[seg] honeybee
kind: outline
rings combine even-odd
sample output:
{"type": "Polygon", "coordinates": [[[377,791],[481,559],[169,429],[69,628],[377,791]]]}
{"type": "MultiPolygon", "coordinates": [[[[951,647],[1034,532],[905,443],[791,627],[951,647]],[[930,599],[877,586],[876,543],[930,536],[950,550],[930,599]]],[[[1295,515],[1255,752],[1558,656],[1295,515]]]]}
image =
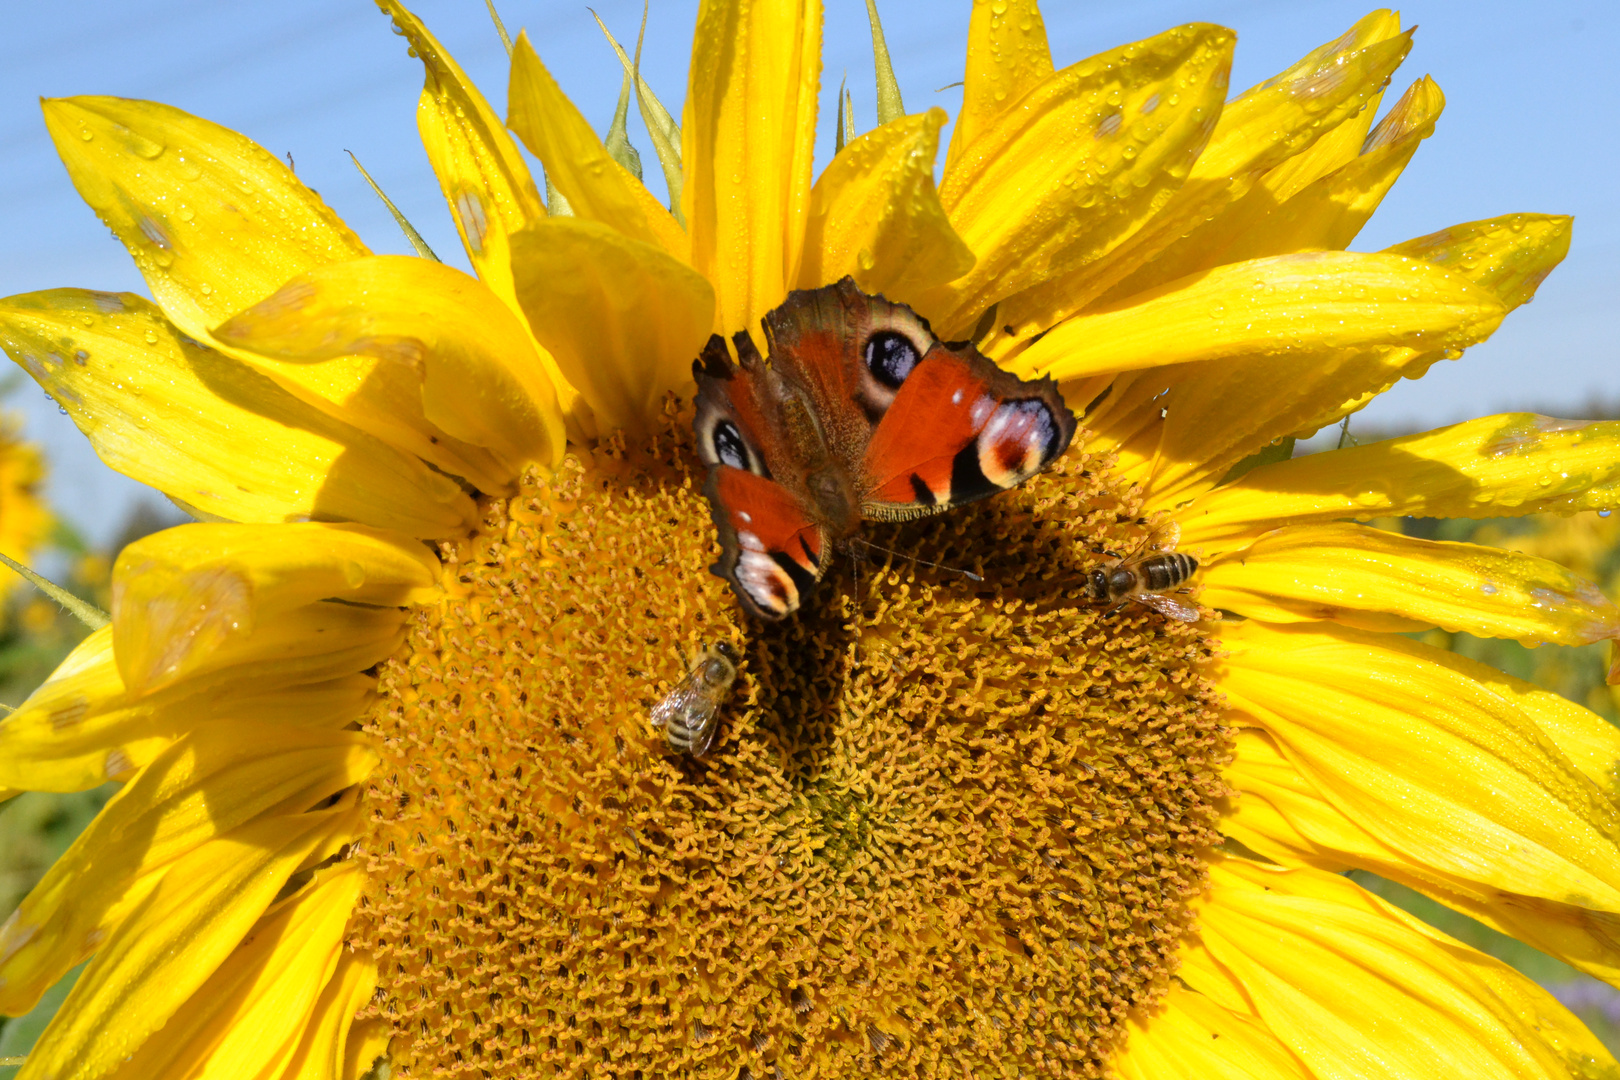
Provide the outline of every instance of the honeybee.
{"type": "Polygon", "coordinates": [[[1112,604],[1114,610],[1128,602],[1135,601],[1169,618],[1187,622],[1198,622],[1202,616],[1196,607],[1167,594],[1196,573],[1199,563],[1193,556],[1177,552],[1160,550],[1150,554],[1116,558],[1110,568],[1090,571],[1085,589],[1087,596],[1099,602],[1112,604]]]}
{"type": "Polygon", "coordinates": [[[662,729],[667,743],[673,751],[700,757],[709,749],[715,734],[714,718],[729,696],[738,672],[739,655],[729,643],[720,642],[703,649],[696,663],[676,687],[653,707],[650,718],[654,726],[662,729]]]}

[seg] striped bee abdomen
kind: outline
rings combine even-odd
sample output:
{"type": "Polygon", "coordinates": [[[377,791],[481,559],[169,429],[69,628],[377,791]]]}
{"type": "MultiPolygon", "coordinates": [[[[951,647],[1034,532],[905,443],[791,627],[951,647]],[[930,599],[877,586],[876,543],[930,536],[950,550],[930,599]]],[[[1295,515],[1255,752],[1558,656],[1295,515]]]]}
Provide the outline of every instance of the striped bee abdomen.
{"type": "Polygon", "coordinates": [[[1172,589],[1186,581],[1196,572],[1199,563],[1192,556],[1177,552],[1157,554],[1141,561],[1134,568],[1142,582],[1142,588],[1151,592],[1162,592],[1172,589]]]}

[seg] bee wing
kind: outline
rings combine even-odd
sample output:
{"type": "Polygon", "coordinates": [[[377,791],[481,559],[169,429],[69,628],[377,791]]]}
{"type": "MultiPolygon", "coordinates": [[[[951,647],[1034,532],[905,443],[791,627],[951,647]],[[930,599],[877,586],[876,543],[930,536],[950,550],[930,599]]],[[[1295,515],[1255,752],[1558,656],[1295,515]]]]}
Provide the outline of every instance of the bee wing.
{"type": "Polygon", "coordinates": [[[688,678],[678,685],[655,704],[650,713],[651,722],[655,728],[666,728],[671,721],[678,719],[682,712],[692,707],[696,695],[688,678]]]}
{"type": "Polygon", "coordinates": [[[715,718],[718,710],[709,710],[702,715],[700,722],[695,728],[690,752],[693,757],[702,757],[712,745],[717,729],[715,718]]]}
{"type": "Polygon", "coordinates": [[[1180,531],[1179,524],[1173,520],[1167,520],[1159,527],[1155,539],[1154,548],[1163,551],[1172,551],[1176,549],[1180,539],[1180,531]]]}
{"type": "Polygon", "coordinates": [[[1137,593],[1134,598],[1146,606],[1169,618],[1187,622],[1197,622],[1203,617],[1197,608],[1172,596],[1160,593],[1137,593]]]}

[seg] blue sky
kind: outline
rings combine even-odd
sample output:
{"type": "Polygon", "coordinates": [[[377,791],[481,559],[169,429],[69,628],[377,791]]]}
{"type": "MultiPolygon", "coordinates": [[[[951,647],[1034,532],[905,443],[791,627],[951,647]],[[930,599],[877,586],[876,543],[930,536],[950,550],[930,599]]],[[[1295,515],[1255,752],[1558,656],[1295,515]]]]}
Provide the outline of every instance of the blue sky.
{"type": "MultiPolygon", "coordinates": [[[[214,0],[55,0],[50,4],[9,5],[0,98],[0,295],[64,286],[146,291],[125,253],[74,194],[39,120],[38,97],[88,93],[159,99],[240,130],[278,154],[291,153],[299,173],[378,251],[406,251],[391,220],[355,174],[343,150],[354,151],[443,257],[460,259],[459,247],[416,139],[413,115],[422,71],[369,0],[278,0],[273,4],[221,4],[214,0]]],[[[1441,122],[1354,247],[1368,251],[1459,222],[1515,211],[1573,213],[1577,218],[1572,251],[1533,304],[1514,315],[1490,342],[1375,401],[1358,423],[1418,427],[1511,408],[1572,412],[1596,397],[1620,405],[1620,204],[1617,175],[1620,4],[1570,1],[1424,0],[1401,8],[1404,25],[1419,24],[1415,46],[1387,100],[1417,78],[1432,74],[1448,97],[1441,122]]],[[[1052,2],[1043,8],[1059,66],[1186,21],[1215,21],[1239,32],[1234,90],[1262,80],[1340,32],[1371,8],[1337,0],[1140,0],[1114,4],[1052,2]]],[[[513,33],[526,26],[541,56],[588,116],[605,129],[619,88],[617,65],[583,2],[504,0],[499,9],[513,33]]],[[[140,489],[99,464],[76,429],[29,383],[7,401],[52,453],[51,497],[94,537],[109,536],[140,489]]],[[[879,2],[907,109],[957,106],[960,91],[936,89],[960,79],[968,2],[879,2]]],[[[827,0],[822,152],[818,167],[830,156],[833,95],[847,73],[862,129],[875,122],[864,0],[827,0]]],[[[504,109],[504,53],[480,0],[421,0],[413,7],[495,102],[504,109]]],[[[643,67],[657,94],[678,114],[696,0],[653,0],[643,67]]],[[[592,0],[597,11],[621,38],[634,38],[640,0],[592,0]]],[[[650,167],[653,159],[643,133],[631,129],[650,167]]]]}

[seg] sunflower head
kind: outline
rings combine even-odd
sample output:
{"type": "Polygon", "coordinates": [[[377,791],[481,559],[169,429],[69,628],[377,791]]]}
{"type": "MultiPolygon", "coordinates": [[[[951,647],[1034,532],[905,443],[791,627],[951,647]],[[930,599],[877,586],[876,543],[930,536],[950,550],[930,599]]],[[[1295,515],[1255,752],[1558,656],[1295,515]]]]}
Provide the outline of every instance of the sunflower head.
{"type": "MultiPolygon", "coordinates": [[[[685,107],[667,111],[626,53],[619,117],[599,138],[520,35],[504,121],[410,12],[380,0],[426,70],[417,123],[476,278],[431,259],[376,256],[278,161],[240,136],[165,106],[100,97],[46,103],[47,121],[78,188],[135,255],[155,299],[63,289],[0,301],[0,342],[72,415],[103,456],[203,519],[132,543],[112,570],[112,625],[92,635],[0,731],[0,792],[123,787],[0,931],[0,1010],[20,1013],[81,960],[91,961],[27,1063],[25,1077],[847,1076],[880,1068],[913,1075],[1602,1076],[1618,1067],[1593,1036],[1533,983],[1360,890],[1341,871],[1371,869],[1613,982],[1620,903],[1619,735],[1589,711],[1402,634],[1429,628],[1558,645],[1620,640],[1620,608],[1578,574],[1527,553],[1418,540],[1357,524],[1376,517],[1513,515],[1610,507],[1620,487],[1620,426],[1514,414],[1292,460],[1292,442],[1489,335],[1568,249],[1569,219],[1523,214],[1463,224],[1376,253],[1346,250],[1444,106],[1427,78],[1377,113],[1412,36],[1384,11],[1228,101],[1233,32],[1197,23],[1058,68],[1031,0],[974,5],[961,107],[935,183],[943,110],[907,115],[875,20],[881,124],[861,134],[844,98],[836,156],[813,170],[822,14],[815,2],[701,3],[685,107]],[[1081,420],[1066,454],[1024,484],[937,517],[859,522],[870,556],[829,561],[813,600],[775,623],[749,616],[710,572],[717,539],[692,430],[695,356],[759,324],[791,294],[847,279],[854,295],[886,296],[995,364],[985,379],[1049,380],[1081,420]],[[730,686],[711,692],[712,743],[672,746],[664,704],[692,683],[694,656],[729,647],[730,686]],[[625,131],[634,96],[670,197],[648,190],[625,131]],[[544,163],[544,197],[518,142],[544,163]]],[[[818,403],[781,440],[833,447],[818,403]]]]}

